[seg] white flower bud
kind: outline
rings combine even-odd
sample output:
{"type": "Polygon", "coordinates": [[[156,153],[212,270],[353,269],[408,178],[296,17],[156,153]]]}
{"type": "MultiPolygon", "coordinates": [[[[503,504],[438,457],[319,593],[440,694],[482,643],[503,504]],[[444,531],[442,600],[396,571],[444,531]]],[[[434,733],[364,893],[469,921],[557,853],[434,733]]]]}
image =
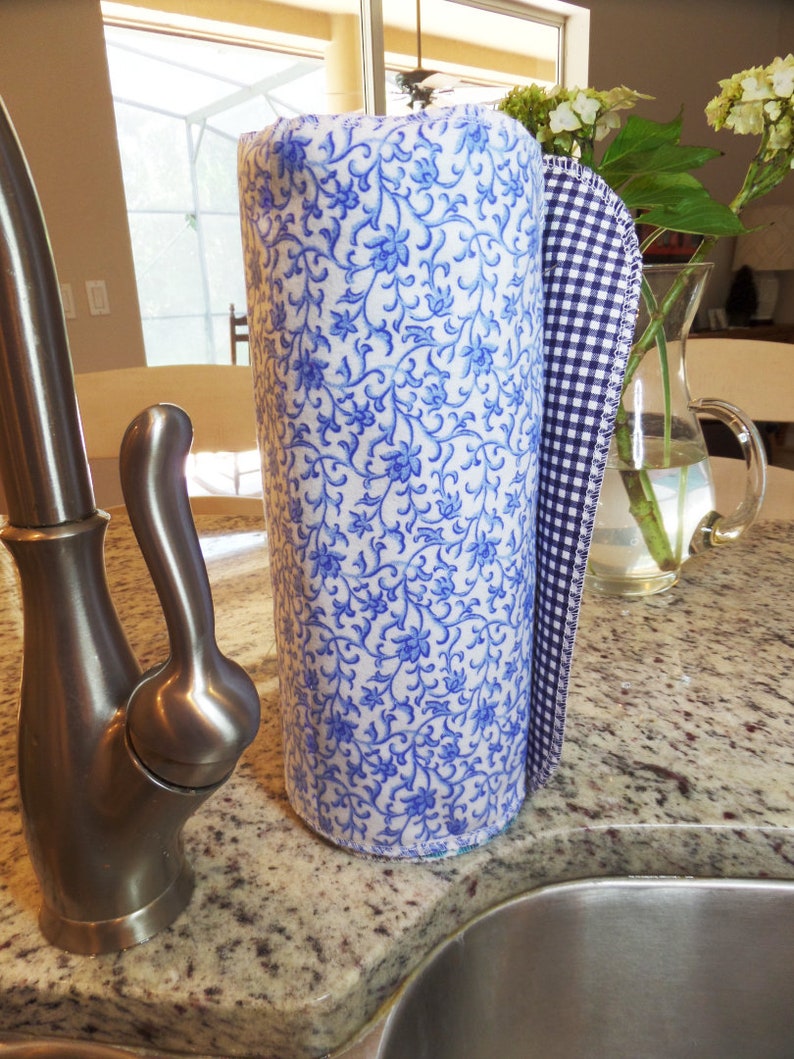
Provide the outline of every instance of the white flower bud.
{"type": "Polygon", "coordinates": [[[580,116],[581,122],[585,125],[592,125],[596,119],[599,112],[600,106],[599,100],[580,91],[571,104],[574,112],[580,116]]]}
{"type": "Polygon", "coordinates": [[[549,126],[554,135],[564,131],[574,131],[581,128],[581,121],[574,112],[569,101],[562,101],[549,115],[549,126]]]}

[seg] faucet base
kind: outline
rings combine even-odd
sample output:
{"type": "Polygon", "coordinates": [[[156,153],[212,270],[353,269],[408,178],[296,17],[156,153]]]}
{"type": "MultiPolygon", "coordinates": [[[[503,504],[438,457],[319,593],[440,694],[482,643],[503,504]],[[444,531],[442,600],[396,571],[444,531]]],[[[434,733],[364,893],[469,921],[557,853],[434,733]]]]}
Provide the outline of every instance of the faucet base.
{"type": "Polygon", "coordinates": [[[46,904],[42,905],[39,917],[40,928],[46,940],[55,946],[73,953],[88,955],[98,955],[128,948],[145,941],[172,923],[189,903],[194,887],[194,875],[189,863],[183,858],[179,872],[167,889],[145,907],[118,918],[101,921],[75,921],[62,916],[46,904]]]}

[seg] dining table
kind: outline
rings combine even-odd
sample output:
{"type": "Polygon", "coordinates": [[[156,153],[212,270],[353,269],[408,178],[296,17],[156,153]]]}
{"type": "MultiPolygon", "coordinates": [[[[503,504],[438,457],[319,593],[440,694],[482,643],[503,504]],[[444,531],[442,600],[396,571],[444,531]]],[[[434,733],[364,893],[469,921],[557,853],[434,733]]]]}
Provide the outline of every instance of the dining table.
{"type": "MultiPolygon", "coordinates": [[[[433,947],[478,914],[517,894],[563,880],[636,876],[794,879],[794,522],[760,520],[736,543],[687,561],[678,584],[665,593],[637,600],[584,594],[572,663],[561,763],[547,784],[527,799],[515,820],[490,842],[460,855],[417,862],[367,858],[342,850],[315,835],[294,814],[285,796],[278,675],[267,535],[263,517],[198,516],[197,523],[214,597],[220,647],[249,671],[261,697],[261,729],[231,778],[186,825],[183,840],[197,880],[190,904],[174,923],[141,946],[92,958],[60,951],[44,941],[37,926],[39,892],[23,836],[17,800],[15,745],[23,630],[20,593],[13,561],[4,550],[0,561],[0,1038],[30,1037],[102,1042],[151,1054],[302,1059],[334,1053],[368,1023],[433,947]]],[[[117,610],[142,668],[167,658],[168,641],[156,594],[123,509],[111,517],[105,547],[107,575],[117,610]]]]}

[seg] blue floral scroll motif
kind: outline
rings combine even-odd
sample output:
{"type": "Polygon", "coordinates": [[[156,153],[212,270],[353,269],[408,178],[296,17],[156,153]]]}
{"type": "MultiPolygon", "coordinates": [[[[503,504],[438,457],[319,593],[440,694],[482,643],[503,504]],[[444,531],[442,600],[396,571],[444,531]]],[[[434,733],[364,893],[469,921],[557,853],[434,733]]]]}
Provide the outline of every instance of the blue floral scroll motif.
{"type": "Polygon", "coordinates": [[[241,139],[239,165],[252,353],[271,547],[288,796],[297,812],[321,835],[352,850],[390,857],[437,856],[480,844],[508,824],[524,799],[532,651],[536,502],[543,395],[543,308],[540,243],[543,226],[543,170],[538,146],[512,118],[466,106],[402,118],[308,117],[284,121],[241,139]]]}

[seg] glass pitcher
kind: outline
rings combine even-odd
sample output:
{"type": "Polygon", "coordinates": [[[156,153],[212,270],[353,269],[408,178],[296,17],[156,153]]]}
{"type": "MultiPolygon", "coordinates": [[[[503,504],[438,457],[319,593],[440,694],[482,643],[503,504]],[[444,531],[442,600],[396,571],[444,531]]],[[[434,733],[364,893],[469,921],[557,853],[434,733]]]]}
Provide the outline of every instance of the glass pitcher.
{"type": "Polygon", "coordinates": [[[763,500],[766,475],[765,450],[756,427],[745,413],[729,403],[711,398],[692,401],[688,390],[685,368],[686,339],[713,265],[706,263],[645,266],[634,342],[630,356],[598,506],[585,584],[597,593],[632,597],[660,593],[676,584],[685,559],[706,549],[734,541],[754,521],[763,500]],[[714,488],[706,445],[697,415],[716,417],[732,430],[742,450],[747,470],[745,496],[736,511],[725,517],[714,511],[714,488]]]}

